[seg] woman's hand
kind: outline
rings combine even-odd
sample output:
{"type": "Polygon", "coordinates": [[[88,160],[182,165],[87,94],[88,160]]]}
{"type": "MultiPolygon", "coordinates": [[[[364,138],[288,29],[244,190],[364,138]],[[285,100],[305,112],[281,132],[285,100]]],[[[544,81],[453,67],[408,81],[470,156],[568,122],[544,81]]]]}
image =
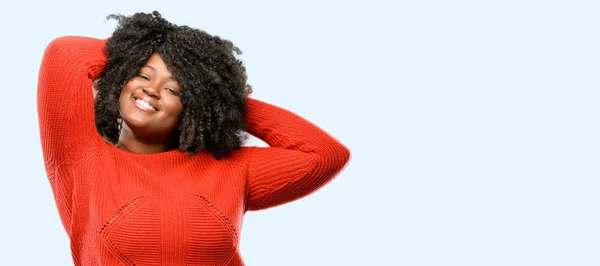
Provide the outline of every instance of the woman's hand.
{"type": "Polygon", "coordinates": [[[248,85],[245,88],[245,97],[248,97],[253,91],[252,86],[248,85]]]}
{"type": "Polygon", "coordinates": [[[93,94],[94,99],[95,99],[98,92],[98,83],[101,79],[102,78],[97,78],[99,79],[94,80],[92,84],[92,88],[93,94]]]}

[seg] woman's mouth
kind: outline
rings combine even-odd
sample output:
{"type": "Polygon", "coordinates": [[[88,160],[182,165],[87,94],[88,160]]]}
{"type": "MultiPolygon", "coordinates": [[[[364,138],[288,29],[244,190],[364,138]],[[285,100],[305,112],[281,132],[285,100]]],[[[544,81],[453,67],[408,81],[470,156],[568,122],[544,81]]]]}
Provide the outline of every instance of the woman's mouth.
{"type": "Polygon", "coordinates": [[[141,99],[138,99],[134,98],[136,107],[144,111],[156,111],[158,110],[147,102],[141,99]]]}

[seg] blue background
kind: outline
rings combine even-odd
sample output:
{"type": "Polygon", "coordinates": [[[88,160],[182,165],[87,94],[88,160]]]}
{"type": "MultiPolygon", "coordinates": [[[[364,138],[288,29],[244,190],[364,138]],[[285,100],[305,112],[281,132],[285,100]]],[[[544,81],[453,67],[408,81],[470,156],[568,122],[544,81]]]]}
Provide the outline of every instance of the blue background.
{"type": "MultiPolygon", "coordinates": [[[[599,18],[600,5],[595,1],[305,1],[291,2],[259,1],[169,1],[17,1],[1,3],[0,108],[2,151],[0,181],[0,265],[71,265],[69,244],[58,215],[43,166],[39,138],[35,100],[38,68],[45,46],[57,36],[78,35],[107,38],[117,23],[103,19],[107,14],[157,10],[173,23],[184,24],[230,39],[242,49],[255,97],[290,110],[324,128],[353,151],[351,163],[332,183],[306,198],[277,208],[246,214],[240,249],[247,265],[600,265],[599,168],[599,18]]],[[[265,145],[254,138],[249,145],[265,145]]]]}

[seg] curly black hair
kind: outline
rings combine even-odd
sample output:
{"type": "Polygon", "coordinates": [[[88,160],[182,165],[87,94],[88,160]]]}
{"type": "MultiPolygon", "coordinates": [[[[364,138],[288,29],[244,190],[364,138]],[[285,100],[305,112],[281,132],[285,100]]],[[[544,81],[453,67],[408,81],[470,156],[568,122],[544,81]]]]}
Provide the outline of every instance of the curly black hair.
{"type": "Polygon", "coordinates": [[[164,19],[158,11],[150,13],[136,13],[130,16],[111,14],[106,19],[117,19],[118,25],[107,42],[104,51],[108,55],[105,67],[100,77],[95,105],[95,117],[97,129],[103,137],[114,144],[118,143],[119,133],[119,96],[124,85],[138,74],[139,70],[154,52],[159,54],[180,85],[183,110],[180,127],[171,137],[169,145],[171,149],[178,148],[182,151],[192,154],[204,149],[208,150],[218,159],[239,148],[248,137],[244,132],[244,118],[247,106],[246,97],[252,90],[247,83],[247,75],[243,62],[237,57],[242,53],[232,42],[217,36],[213,36],[204,31],[186,26],[179,26],[164,19]]]}

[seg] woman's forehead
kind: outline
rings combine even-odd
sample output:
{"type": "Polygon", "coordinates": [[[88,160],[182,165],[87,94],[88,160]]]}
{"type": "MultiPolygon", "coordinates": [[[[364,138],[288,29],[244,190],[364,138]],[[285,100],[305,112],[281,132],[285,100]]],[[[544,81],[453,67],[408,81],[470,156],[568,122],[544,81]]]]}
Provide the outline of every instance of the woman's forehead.
{"type": "Polygon", "coordinates": [[[158,53],[153,53],[149,58],[144,66],[142,66],[142,69],[146,68],[149,71],[153,72],[153,73],[164,77],[167,78],[173,79],[173,74],[169,69],[169,68],[162,58],[158,53]]]}

